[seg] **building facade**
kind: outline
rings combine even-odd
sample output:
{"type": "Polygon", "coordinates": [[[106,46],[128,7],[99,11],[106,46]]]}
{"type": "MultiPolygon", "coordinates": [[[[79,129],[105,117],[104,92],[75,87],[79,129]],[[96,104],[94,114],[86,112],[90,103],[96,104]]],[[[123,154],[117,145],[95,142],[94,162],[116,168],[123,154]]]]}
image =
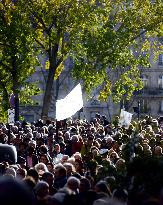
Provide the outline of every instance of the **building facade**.
{"type": "MultiPolygon", "coordinates": [[[[134,118],[140,117],[144,117],[146,115],[150,115],[154,117],[159,117],[157,116],[163,115],[163,54],[160,54],[158,60],[155,62],[151,61],[151,67],[147,69],[141,69],[141,77],[144,84],[144,88],[140,91],[134,94],[133,98],[130,101],[130,107],[124,106],[126,110],[132,113],[134,118]],[[139,113],[136,113],[135,108],[139,108],[139,113]]],[[[107,102],[102,102],[98,101],[96,93],[90,98],[88,99],[83,89],[83,99],[84,105],[83,109],[76,113],[75,117],[86,118],[84,119],[90,120],[94,117],[96,113],[104,115],[111,121],[115,115],[119,115],[122,106],[119,104],[114,104],[110,97],[107,102]]],[[[24,116],[26,120],[31,122],[40,119],[45,85],[47,74],[47,70],[43,69],[37,68],[35,73],[30,79],[30,81],[39,81],[39,86],[42,91],[40,95],[33,97],[37,104],[33,106],[20,106],[20,115],[24,116]]],[[[58,99],[62,99],[75,87],[77,83],[72,79],[71,74],[72,63],[70,59],[67,59],[65,69],[58,79],[59,86],[58,95],[58,99]]],[[[56,81],[54,81],[53,89],[53,93],[49,113],[49,118],[55,120],[55,112],[56,90],[56,81]]],[[[42,63],[45,65],[45,62],[42,63]]]]}
{"type": "Polygon", "coordinates": [[[140,91],[135,94],[132,107],[128,108],[131,113],[133,109],[133,107],[137,107],[140,106],[140,110],[139,108],[140,113],[140,117],[142,116],[148,115],[152,116],[156,118],[162,115],[163,115],[163,54],[160,54],[157,61],[155,62],[151,60],[151,67],[147,69],[141,69],[141,77],[144,84],[144,88],[140,91]]]}

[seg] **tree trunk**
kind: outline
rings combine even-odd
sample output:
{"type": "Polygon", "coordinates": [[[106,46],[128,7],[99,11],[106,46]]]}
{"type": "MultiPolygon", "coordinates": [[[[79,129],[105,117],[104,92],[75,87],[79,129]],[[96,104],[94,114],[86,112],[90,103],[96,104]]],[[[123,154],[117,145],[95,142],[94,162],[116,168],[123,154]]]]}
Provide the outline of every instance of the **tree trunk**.
{"type": "Polygon", "coordinates": [[[15,122],[18,121],[19,121],[19,102],[18,87],[18,82],[17,78],[18,80],[17,72],[16,57],[16,55],[13,55],[12,58],[12,70],[13,86],[14,101],[15,117],[15,122]]]}
{"type": "Polygon", "coordinates": [[[48,74],[47,82],[46,83],[46,87],[44,95],[42,111],[41,115],[41,119],[46,120],[48,119],[48,114],[51,102],[52,91],[54,79],[54,77],[56,69],[56,57],[57,49],[55,49],[53,48],[51,53],[52,53],[52,55],[50,54],[49,60],[50,62],[50,66],[48,74]]]}
{"type": "Polygon", "coordinates": [[[19,98],[18,93],[13,94],[15,95],[15,122],[18,121],[19,121],[19,98]]]}
{"type": "Polygon", "coordinates": [[[56,115],[56,102],[58,98],[59,90],[59,76],[56,81],[55,87],[56,85],[55,90],[55,103],[54,107],[55,111],[55,117],[56,115]]]}

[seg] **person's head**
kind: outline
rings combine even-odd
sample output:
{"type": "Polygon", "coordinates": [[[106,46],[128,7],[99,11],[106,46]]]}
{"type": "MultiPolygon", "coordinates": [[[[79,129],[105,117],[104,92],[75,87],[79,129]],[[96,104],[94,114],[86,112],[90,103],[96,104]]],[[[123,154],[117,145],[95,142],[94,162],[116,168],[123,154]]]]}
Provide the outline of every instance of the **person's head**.
{"type": "Polygon", "coordinates": [[[23,157],[19,156],[17,160],[17,163],[22,167],[26,166],[26,159],[23,157]]]}
{"type": "Polygon", "coordinates": [[[80,179],[79,192],[83,192],[87,191],[91,189],[91,184],[89,180],[90,179],[88,179],[84,177],[83,177],[80,179]]]}
{"type": "Polygon", "coordinates": [[[32,177],[35,181],[37,183],[39,179],[39,175],[37,171],[33,168],[29,168],[31,169],[27,170],[27,175],[28,177],[32,177]]]}
{"type": "Polygon", "coordinates": [[[66,184],[68,188],[75,192],[79,192],[78,191],[80,184],[80,180],[78,178],[71,176],[70,176],[67,181],[67,184],[66,184]]]}
{"type": "Polygon", "coordinates": [[[60,148],[60,152],[63,153],[65,152],[66,146],[65,142],[61,142],[60,144],[59,142],[60,148]]]}
{"type": "Polygon", "coordinates": [[[109,187],[107,183],[106,182],[101,180],[102,181],[97,182],[95,186],[95,190],[97,193],[101,192],[105,193],[109,196],[111,196],[111,192],[109,187]]]}
{"type": "Polygon", "coordinates": [[[40,154],[39,162],[43,163],[47,165],[48,161],[49,163],[49,158],[48,158],[47,154],[40,154]]]}
{"type": "Polygon", "coordinates": [[[94,141],[94,136],[92,135],[88,137],[87,141],[87,145],[92,146],[94,141]]]}
{"type": "Polygon", "coordinates": [[[66,162],[67,162],[67,161],[69,157],[68,155],[63,155],[61,161],[62,164],[66,162]]]}
{"type": "Polygon", "coordinates": [[[109,157],[110,161],[114,163],[118,160],[119,157],[117,153],[116,152],[112,152],[109,157]]]}
{"type": "Polygon", "coordinates": [[[50,187],[51,185],[52,187],[54,180],[54,175],[50,172],[47,172],[43,173],[43,174],[41,178],[41,180],[42,180],[48,183],[50,187]]]}
{"type": "Polygon", "coordinates": [[[113,145],[114,141],[114,139],[113,138],[109,136],[106,140],[106,142],[107,146],[111,147],[113,145]]]}
{"type": "Polygon", "coordinates": [[[44,145],[45,140],[44,139],[41,135],[41,134],[37,132],[36,135],[36,145],[39,147],[43,145],[44,145]]]}
{"type": "Polygon", "coordinates": [[[67,176],[71,176],[72,173],[75,172],[75,168],[71,163],[67,162],[62,165],[66,168],[67,174],[67,176]]]}
{"type": "Polygon", "coordinates": [[[80,159],[81,160],[82,159],[81,154],[82,153],[77,152],[73,154],[73,157],[76,159],[80,159]]]}
{"type": "Polygon", "coordinates": [[[28,154],[31,155],[34,153],[35,148],[33,146],[29,146],[28,149],[28,154]]]}
{"type": "Polygon", "coordinates": [[[60,144],[64,143],[64,139],[62,135],[61,136],[59,132],[58,134],[58,136],[57,140],[59,144],[60,144]]]}
{"type": "Polygon", "coordinates": [[[61,205],[66,204],[64,205],[68,204],[71,204],[71,198],[70,196],[75,193],[67,187],[65,185],[64,187],[59,189],[57,193],[56,193],[51,197],[51,201],[53,205],[61,205]]]}
{"type": "Polygon", "coordinates": [[[48,162],[46,165],[49,172],[53,173],[54,171],[54,164],[52,162],[48,162]]]}
{"type": "Polygon", "coordinates": [[[23,182],[27,185],[29,189],[33,191],[36,184],[36,182],[33,177],[29,176],[25,176],[27,177],[23,178],[23,182]]]}
{"type": "Polygon", "coordinates": [[[60,145],[59,144],[55,144],[54,147],[54,152],[59,153],[60,151],[60,145]]]}
{"type": "Polygon", "coordinates": [[[77,172],[83,169],[83,161],[80,159],[75,159],[75,168],[77,172]]]}
{"type": "Polygon", "coordinates": [[[14,177],[15,179],[16,175],[16,172],[14,168],[10,167],[8,167],[5,171],[5,175],[14,177]]]}
{"type": "Polygon", "coordinates": [[[38,181],[35,187],[34,188],[35,193],[37,197],[42,198],[46,197],[49,193],[49,184],[47,182],[43,181],[38,181]]]}
{"type": "Polygon", "coordinates": [[[21,179],[25,178],[27,174],[27,170],[22,168],[18,168],[16,171],[16,177],[20,179],[21,179]]]}
{"type": "Polygon", "coordinates": [[[41,145],[39,149],[40,154],[47,154],[48,153],[48,149],[46,145],[41,145]]]}
{"type": "Polygon", "coordinates": [[[33,147],[35,150],[36,146],[36,141],[32,140],[30,140],[29,143],[29,147],[33,147]]]}
{"type": "Polygon", "coordinates": [[[66,177],[67,176],[67,172],[65,167],[63,165],[59,164],[55,166],[54,171],[55,178],[59,178],[66,177]]]}
{"type": "Polygon", "coordinates": [[[122,188],[117,188],[119,189],[115,189],[112,194],[112,197],[117,200],[124,203],[125,202],[127,202],[128,198],[128,194],[127,190],[122,188]]]}
{"type": "Polygon", "coordinates": [[[121,158],[117,160],[115,164],[116,169],[119,170],[125,170],[126,167],[125,160],[121,158]]]}
{"type": "Polygon", "coordinates": [[[75,165],[75,158],[74,157],[70,157],[67,161],[68,162],[74,165],[75,165]]]}
{"type": "Polygon", "coordinates": [[[162,156],[163,152],[162,154],[162,150],[161,146],[156,146],[154,149],[154,154],[153,152],[154,156],[162,156]]]}
{"type": "Polygon", "coordinates": [[[35,169],[38,173],[40,178],[41,175],[42,176],[43,173],[48,171],[47,167],[44,163],[40,162],[34,166],[35,169]]]}
{"type": "Polygon", "coordinates": [[[64,134],[64,141],[66,142],[70,140],[70,132],[68,131],[67,130],[64,134]]]}
{"type": "Polygon", "coordinates": [[[71,139],[72,143],[74,143],[79,142],[79,138],[78,135],[72,135],[71,139]]]}
{"type": "Polygon", "coordinates": [[[35,200],[33,195],[29,188],[28,187],[23,181],[16,179],[4,176],[2,177],[0,177],[0,204],[7,205],[16,204],[29,205],[33,205],[35,204],[35,200]]]}
{"type": "Polygon", "coordinates": [[[96,149],[92,149],[91,151],[94,157],[99,155],[99,150],[96,146],[96,149]]]}
{"type": "Polygon", "coordinates": [[[104,182],[105,180],[108,185],[109,185],[111,192],[116,188],[114,187],[118,187],[117,186],[116,178],[113,176],[108,176],[104,178],[104,182]]]}

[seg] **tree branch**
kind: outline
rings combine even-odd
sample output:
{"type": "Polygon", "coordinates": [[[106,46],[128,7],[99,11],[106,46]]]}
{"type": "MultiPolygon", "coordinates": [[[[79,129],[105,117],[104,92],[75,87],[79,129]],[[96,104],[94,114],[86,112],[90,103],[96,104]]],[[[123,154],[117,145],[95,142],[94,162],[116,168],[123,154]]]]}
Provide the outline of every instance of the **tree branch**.
{"type": "Polygon", "coordinates": [[[10,66],[6,65],[1,61],[3,60],[0,60],[0,65],[5,66],[3,67],[7,68],[7,71],[10,72],[11,72],[11,70],[10,66]]]}
{"type": "Polygon", "coordinates": [[[4,44],[0,42],[0,46],[10,47],[10,45],[6,44],[4,44]]]}
{"type": "Polygon", "coordinates": [[[38,39],[34,38],[37,43],[45,50],[47,49],[45,47],[38,39]]]}
{"type": "Polygon", "coordinates": [[[56,26],[56,15],[55,17],[54,15],[53,20],[51,24],[47,29],[47,30],[48,35],[50,31],[54,24],[55,28],[56,26]]]}

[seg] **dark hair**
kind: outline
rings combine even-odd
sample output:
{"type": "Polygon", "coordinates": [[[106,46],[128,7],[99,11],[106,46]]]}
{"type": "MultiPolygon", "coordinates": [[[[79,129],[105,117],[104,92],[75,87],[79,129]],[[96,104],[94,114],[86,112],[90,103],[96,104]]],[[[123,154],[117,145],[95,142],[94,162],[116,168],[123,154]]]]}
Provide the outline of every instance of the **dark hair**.
{"type": "Polygon", "coordinates": [[[2,176],[4,177],[0,177],[0,200],[1,204],[9,205],[14,204],[33,205],[35,204],[35,200],[34,196],[32,192],[24,182],[17,179],[11,178],[12,177],[2,176]]]}
{"type": "Polygon", "coordinates": [[[48,147],[47,149],[46,145],[41,145],[39,149],[41,151],[45,154],[49,153],[48,152],[48,147]]]}
{"type": "Polygon", "coordinates": [[[23,179],[23,180],[26,185],[32,190],[33,190],[36,184],[36,183],[33,177],[29,176],[28,176],[23,179]]]}
{"type": "Polygon", "coordinates": [[[101,180],[102,181],[97,182],[95,186],[98,187],[100,191],[105,193],[109,195],[110,197],[111,195],[111,193],[110,188],[106,182],[101,180]]]}
{"type": "Polygon", "coordinates": [[[84,186],[87,190],[90,190],[91,188],[91,184],[88,178],[84,177],[83,176],[80,180],[80,182],[83,182],[84,186]]]}
{"type": "Polygon", "coordinates": [[[53,167],[54,169],[54,164],[52,162],[48,162],[47,165],[49,165],[53,167]]]}
{"type": "Polygon", "coordinates": [[[119,189],[115,189],[113,192],[113,197],[121,201],[126,202],[128,199],[128,194],[127,190],[122,188],[117,188],[119,189]]]}
{"type": "Polygon", "coordinates": [[[65,176],[67,175],[67,171],[65,167],[62,165],[58,165],[54,168],[56,169],[60,169],[59,170],[60,175],[65,176]]]}
{"type": "Polygon", "coordinates": [[[53,178],[53,174],[50,172],[44,172],[41,178],[42,180],[46,181],[46,179],[48,176],[52,176],[53,178]]]}
{"type": "Polygon", "coordinates": [[[37,182],[39,178],[39,174],[38,173],[34,168],[29,168],[31,169],[27,170],[27,176],[29,176],[33,177],[33,179],[37,182]]]}

